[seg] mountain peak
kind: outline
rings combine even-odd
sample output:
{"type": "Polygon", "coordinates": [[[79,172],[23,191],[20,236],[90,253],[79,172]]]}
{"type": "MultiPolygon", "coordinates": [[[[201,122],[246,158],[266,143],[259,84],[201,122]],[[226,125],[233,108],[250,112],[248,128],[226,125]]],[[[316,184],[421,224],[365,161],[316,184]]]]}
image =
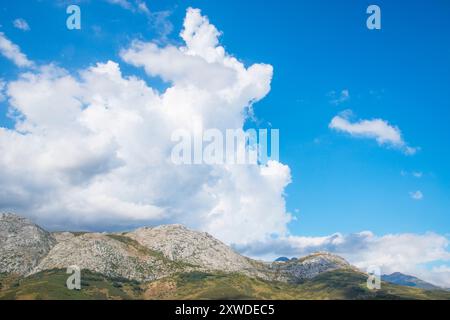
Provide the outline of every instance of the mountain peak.
{"type": "Polygon", "coordinates": [[[297,259],[292,259],[285,262],[277,262],[272,264],[272,268],[276,270],[276,273],[281,275],[281,278],[289,279],[289,281],[300,281],[306,279],[311,279],[320,274],[326,272],[344,269],[354,269],[345,259],[337,255],[325,252],[319,252],[297,259]]]}

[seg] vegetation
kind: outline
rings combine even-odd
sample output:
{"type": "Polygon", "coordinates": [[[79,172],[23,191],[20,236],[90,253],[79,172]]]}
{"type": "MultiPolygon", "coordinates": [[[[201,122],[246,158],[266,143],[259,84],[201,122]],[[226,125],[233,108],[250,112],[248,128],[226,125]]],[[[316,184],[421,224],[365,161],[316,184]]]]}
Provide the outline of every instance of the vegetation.
{"type": "Polygon", "coordinates": [[[43,299],[47,300],[82,299],[94,300],[99,299],[170,299],[182,300],[203,299],[246,299],[269,300],[275,299],[296,300],[331,299],[450,299],[450,292],[442,291],[428,291],[420,289],[395,285],[383,282],[381,290],[373,291],[366,288],[366,275],[350,270],[343,270],[324,273],[311,280],[306,281],[300,284],[290,284],[279,282],[272,282],[251,278],[241,274],[209,273],[194,272],[182,274],[147,283],[142,283],[119,278],[107,278],[102,275],[86,271],[82,271],[82,289],[70,291],[66,287],[67,274],[62,270],[43,271],[30,277],[21,279],[10,275],[0,275],[0,299],[43,299]]]}

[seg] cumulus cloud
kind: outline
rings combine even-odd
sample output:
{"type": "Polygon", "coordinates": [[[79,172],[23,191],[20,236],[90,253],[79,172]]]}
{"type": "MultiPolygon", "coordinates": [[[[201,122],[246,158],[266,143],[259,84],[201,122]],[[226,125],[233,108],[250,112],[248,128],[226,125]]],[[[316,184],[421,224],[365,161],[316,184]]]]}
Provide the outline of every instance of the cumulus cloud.
{"type": "Polygon", "coordinates": [[[418,149],[408,146],[403,138],[399,128],[391,125],[386,121],[382,119],[362,120],[352,122],[350,118],[352,113],[349,109],[336,116],[332,119],[329,125],[329,128],[337,131],[344,132],[356,137],[371,138],[376,140],[378,144],[398,149],[408,155],[412,155],[416,153],[418,149]]]}
{"type": "Polygon", "coordinates": [[[410,193],[410,197],[414,200],[421,200],[425,197],[424,196],[422,192],[418,190],[419,191],[411,192],[410,193]]]}
{"type": "Polygon", "coordinates": [[[414,275],[441,286],[450,287],[449,269],[443,268],[428,269],[425,264],[437,261],[450,261],[449,241],[446,237],[433,233],[419,234],[394,234],[382,236],[377,236],[367,231],[346,236],[339,233],[323,237],[307,237],[291,236],[275,238],[270,240],[256,242],[245,245],[236,245],[235,248],[242,253],[265,260],[272,260],[280,256],[299,257],[312,253],[322,251],[331,252],[342,256],[350,262],[364,271],[370,266],[379,266],[384,274],[399,272],[414,275]]]}
{"type": "Polygon", "coordinates": [[[0,54],[10,60],[19,67],[29,67],[33,66],[33,62],[28,59],[25,54],[23,54],[18,46],[9,40],[3,32],[0,32],[0,54]]]}
{"type": "Polygon", "coordinates": [[[125,62],[144,69],[151,76],[160,77],[169,83],[165,92],[158,92],[136,76],[124,77],[118,63],[110,61],[73,73],[53,65],[43,66],[21,74],[18,79],[7,84],[7,93],[11,111],[18,115],[14,129],[0,128],[0,209],[14,210],[34,217],[36,221],[49,228],[120,229],[146,224],[182,223],[194,228],[208,231],[228,243],[244,243],[267,237],[271,234],[284,235],[291,217],[285,208],[284,189],[290,181],[290,168],[274,160],[262,165],[190,166],[173,164],[171,160],[172,143],[170,134],[179,129],[193,132],[195,123],[200,123],[204,129],[242,129],[247,116],[245,111],[255,102],[265,97],[270,90],[272,66],[264,64],[255,64],[248,67],[227,53],[219,43],[219,32],[197,9],[188,9],[182,33],[185,44],[179,47],[170,46],[160,47],[153,43],[134,42],[122,51],[121,56],[125,62]]]}
{"type": "Polygon", "coordinates": [[[18,18],[13,21],[13,23],[14,27],[20,30],[25,31],[29,31],[30,29],[28,22],[24,19],[20,18],[18,18]]]}

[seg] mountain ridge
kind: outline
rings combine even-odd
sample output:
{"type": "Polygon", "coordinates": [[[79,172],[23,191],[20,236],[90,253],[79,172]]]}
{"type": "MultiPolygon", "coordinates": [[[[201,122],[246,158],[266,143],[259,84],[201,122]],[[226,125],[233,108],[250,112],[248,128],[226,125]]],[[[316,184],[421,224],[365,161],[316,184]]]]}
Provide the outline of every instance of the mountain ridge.
{"type": "Polygon", "coordinates": [[[412,287],[415,287],[428,290],[439,290],[444,289],[413,276],[404,274],[399,272],[397,272],[387,275],[382,275],[381,279],[384,281],[395,284],[412,287]]]}
{"type": "MultiPolygon", "coordinates": [[[[227,291],[231,297],[237,296],[258,298],[290,297],[306,297],[299,287],[309,291],[308,282],[313,288],[318,278],[331,283],[321,285],[319,290],[327,291],[326,287],[331,285],[337,298],[356,297],[391,297],[389,293],[377,294],[368,292],[365,283],[366,275],[339,256],[324,252],[320,252],[297,259],[269,263],[255,260],[241,255],[206,232],[193,231],[181,225],[168,225],[140,228],[133,231],[118,233],[60,232],[49,233],[25,218],[10,213],[0,215],[0,298],[9,296],[18,297],[27,290],[32,291],[25,296],[40,297],[35,291],[42,291],[50,296],[56,293],[47,291],[56,290],[60,296],[73,296],[66,292],[63,282],[53,283],[58,279],[64,278],[64,272],[69,266],[76,265],[93,279],[95,285],[82,294],[95,292],[94,297],[102,296],[97,290],[92,291],[96,286],[105,287],[103,290],[114,292],[123,298],[177,298],[197,296],[211,286],[211,299],[227,291]],[[332,275],[350,279],[352,283],[339,282],[332,275]],[[284,294],[276,288],[284,288],[289,294],[284,294]],[[264,289],[266,293],[262,296],[257,292],[264,289]],[[224,290],[231,285],[226,282],[230,280],[234,287],[224,290]],[[38,287],[44,282],[49,284],[45,287],[38,287]],[[182,292],[172,289],[181,287],[182,292]],[[129,295],[131,291],[139,293],[129,295]],[[221,286],[220,290],[214,286],[221,286]]],[[[409,297],[428,298],[429,294],[418,291],[407,291],[394,287],[400,297],[409,297]]],[[[326,295],[309,293],[313,296],[331,298],[326,295]]]]}

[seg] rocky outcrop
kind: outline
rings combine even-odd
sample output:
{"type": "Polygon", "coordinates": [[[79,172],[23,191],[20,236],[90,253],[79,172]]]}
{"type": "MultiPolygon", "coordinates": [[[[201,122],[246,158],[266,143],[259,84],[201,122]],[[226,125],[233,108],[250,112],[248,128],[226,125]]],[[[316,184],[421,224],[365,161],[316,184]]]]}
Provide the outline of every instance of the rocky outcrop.
{"type": "Polygon", "coordinates": [[[113,278],[121,278],[140,281],[150,281],[164,277],[177,272],[185,271],[189,268],[180,264],[176,264],[169,260],[159,253],[151,250],[140,245],[131,239],[119,234],[107,234],[89,233],[78,235],[67,233],[58,235],[58,243],[32,272],[34,273],[45,270],[56,269],[65,269],[70,266],[76,265],[83,270],[90,270],[107,276],[113,278]]]}
{"type": "Polygon", "coordinates": [[[36,267],[39,263],[50,251],[56,243],[55,238],[49,233],[25,218],[20,217],[13,214],[5,213],[0,215],[0,273],[14,273],[24,275],[28,273],[36,267]]]}
{"type": "Polygon", "coordinates": [[[173,261],[188,263],[197,266],[206,271],[240,272],[252,276],[267,278],[266,273],[261,270],[262,264],[238,254],[229,247],[207,233],[192,231],[181,225],[168,225],[152,228],[141,228],[125,235],[135,240],[140,244],[152,250],[160,252],[167,258],[173,261]]]}
{"type": "Polygon", "coordinates": [[[271,264],[271,269],[275,272],[277,279],[283,281],[296,282],[308,279],[311,279],[322,273],[342,269],[349,269],[353,268],[346,260],[339,256],[327,253],[316,253],[297,260],[290,260],[286,262],[275,262],[271,264]]]}

